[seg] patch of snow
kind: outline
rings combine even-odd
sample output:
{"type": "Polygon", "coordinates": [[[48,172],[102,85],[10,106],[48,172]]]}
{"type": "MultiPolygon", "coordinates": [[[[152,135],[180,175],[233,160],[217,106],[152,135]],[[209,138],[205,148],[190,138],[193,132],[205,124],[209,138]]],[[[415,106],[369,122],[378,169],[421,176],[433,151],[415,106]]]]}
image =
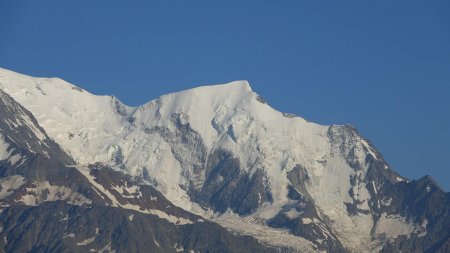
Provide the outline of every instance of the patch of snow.
{"type": "Polygon", "coordinates": [[[26,179],[23,177],[19,175],[11,175],[13,176],[3,177],[5,178],[0,178],[0,199],[1,199],[10,195],[16,190],[20,188],[22,185],[26,183],[26,179]]]}
{"type": "Polygon", "coordinates": [[[157,240],[154,240],[154,242],[158,248],[161,248],[160,245],[157,240]]]}
{"type": "Polygon", "coordinates": [[[319,252],[313,243],[303,238],[292,235],[288,230],[271,228],[265,225],[266,224],[256,217],[252,216],[242,217],[230,212],[227,212],[219,216],[215,215],[208,217],[213,221],[219,224],[234,233],[242,235],[249,235],[255,238],[259,241],[263,243],[277,247],[289,247],[295,252],[307,252],[305,253],[319,252]]]}
{"type": "Polygon", "coordinates": [[[77,243],[77,246],[85,246],[95,241],[96,237],[91,237],[93,238],[89,238],[77,243]]]}
{"type": "Polygon", "coordinates": [[[313,222],[310,218],[302,218],[302,223],[305,224],[309,224],[313,222]]]}
{"type": "Polygon", "coordinates": [[[428,224],[428,220],[426,219],[424,219],[420,225],[420,227],[419,227],[417,232],[419,237],[423,237],[427,235],[427,229],[426,229],[428,224]]]}
{"type": "Polygon", "coordinates": [[[18,155],[20,154],[16,154],[12,156],[9,159],[10,164],[13,165],[14,165],[22,159],[23,159],[22,156],[18,155]]]}
{"type": "Polygon", "coordinates": [[[184,249],[181,244],[180,246],[178,243],[175,243],[174,247],[177,253],[178,252],[183,252],[184,250],[184,249]]]}
{"type": "Polygon", "coordinates": [[[417,225],[414,224],[407,221],[406,218],[399,215],[390,215],[383,213],[380,218],[377,224],[375,229],[375,233],[379,235],[383,234],[390,239],[394,239],[401,235],[405,235],[409,237],[410,234],[414,233],[417,229],[417,225]]]}
{"type": "Polygon", "coordinates": [[[138,211],[143,213],[155,215],[162,219],[164,219],[174,224],[179,225],[193,224],[194,223],[190,220],[185,218],[175,216],[168,214],[167,213],[157,209],[147,209],[141,210],[141,207],[134,205],[127,204],[125,205],[121,205],[122,208],[138,211]]]}
{"type": "Polygon", "coordinates": [[[371,181],[375,194],[377,194],[378,190],[374,181],[371,181]]]}
{"type": "Polygon", "coordinates": [[[425,218],[421,224],[421,227],[426,228],[428,224],[428,220],[426,219],[425,218]]]}
{"type": "Polygon", "coordinates": [[[367,150],[372,157],[376,160],[379,160],[378,156],[376,154],[373,149],[368,143],[365,139],[361,139],[361,141],[363,144],[367,149],[367,150]]]}
{"type": "Polygon", "coordinates": [[[117,191],[125,198],[137,198],[142,197],[142,193],[139,190],[139,186],[135,185],[129,186],[131,187],[118,186],[116,185],[111,188],[117,191]],[[129,194],[126,194],[127,193],[129,194]]]}
{"type": "Polygon", "coordinates": [[[71,234],[64,235],[63,238],[74,238],[75,236],[75,234],[73,233],[69,233],[71,234]]]}
{"type": "Polygon", "coordinates": [[[390,198],[386,200],[382,200],[382,204],[385,206],[390,206],[392,202],[392,200],[394,199],[390,198]]]}
{"type": "Polygon", "coordinates": [[[64,186],[52,185],[47,181],[39,181],[37,182],[33,182],[34,187],[30,188],[26,188],[27,194],[23,196],[19,201],[20,201],[26,205],[37,205],[43,202],[49,201],[66,200],[68,204],[79,205],[91,204],[93,202],[82,194],[74,191],[70,188],[64,186]]]}
{"type": "Polygon", "coordinates": [[[102,248],[98,250],[94,249],[90,249],[90,252],[106,253],[115,253],[115,250],[112,249],[111,243],[110,243],[106,245],[102,248]]]}
{"type": "Polygon", "coordinates": [[[13,151],[13,149],[10,149],[9,146],[10,146],[5,140],[5,138],[1,132],[0,135],[0,161],[9,159],[13,151]]]}
{"type": "Polygon", "coordinates": [[[294,219],[300,216],[302,214],[295,208],[291,208],[290,210],[285,213],[288,218],[290,219],[294,219]]]}

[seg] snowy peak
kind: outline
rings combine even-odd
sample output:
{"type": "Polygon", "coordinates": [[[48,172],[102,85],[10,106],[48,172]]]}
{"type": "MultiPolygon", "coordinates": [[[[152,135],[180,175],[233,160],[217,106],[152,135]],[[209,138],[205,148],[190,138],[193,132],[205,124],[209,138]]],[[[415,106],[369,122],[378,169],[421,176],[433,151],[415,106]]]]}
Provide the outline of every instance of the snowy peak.
{"type": "MultiPolygon", "coordinates": [[[[11,71],[0,68],[0,88],[13,97],[16,101],[29,107],[42,107],[40,111],[49,110],[57,110],[65,114],[70,114],[77,111],[86,111],[93,107],[100,106],[114,107],[118,104],[129,109],[129,107],[124,106],[118,99],[113,96],[100,96],[94,95],[83,89],[67,82],[59,78],[43,78],[27,76],[11,71]]],[[[31,112],[38,112],[39,109],[35,109],[31,112]]]]}
{"type": "Polygon", "coordinates": [[[159,112],[169,117],[171,113],[179,113],[193,117],[198,114],[197,120],[204,121],[202,124],[209,123],[209,122],[217,111],[222,109],[238,111],[239,110],[248,110],[252,107],[251,103],[258,102],[254,99],[259,96],[252,91],[251,87],[247,81],[236,81],[227,84],[204,86],[165,95],[142,106],[144,108],[152,108],[157,104],[162,105],[159,112]]]}
{"type": "Polygon", "coordinates": [[[131,112],[132,108],[125,106],[117,98],[110,96],[96,96],[78,87],[57,78],[36,78],[23,75],[10,71],[0,69],[0,89],[7,93],[31,112],[50,137],[58,142],[68,154],[75,158],[77,162],[87,162],[83,156],[78,155],[88,145],[92,145],[93,148],[101,150],[105,143],[101,141],[108,136],[113,136],[119,134],[124,116],[131,112]]]}
{"type": "Polygon", "coordinates": [[[215,138],[217,138],[217,119],[222,116],[228,118],[238,114],[247,114],[247,117],[257,116],[257,114],[269,110],[274,110],[258,101],[259,96],[253,92],[248,82],[244,81],[237,81],[226,84],[200,87],[183,91],[162,96],[158,99],[154,100],[139,108],[139,112],[133,116],[142,119],[143,124],[148,125],[158,124],[159,125],[167,125],[167,121],[171,121],[174,114],[179,115],[181,122],[185,123],[189,123],[193,130],[197,132],[204,137],[204,142],[208,147],[212,147],[215,138]]]}
{"type": "Polygon", "coordinates": [[[202,86],[178,92],[168,94],[161,97],[172,96],[190,96],[210,97],[222,98],[229,97],[238,97],[242,98],[252,93],[252,89],[248,81],[244,80],[234,81],[229,83],[223,84],[210,85],[202,86]]]}
{"type": "Polygon", "coordinates": [[[46,93],[44,91],[40,90],[43,86],[48,89],[65,90],[69,90],[71,89],[75,91],[83,92],[84,90],[63,80],[59,78],[54,77],[50,78],[42,78],[32,77],[8,70],[0,68],[0,76],[1,84],[0,88],[5,89],[8,93],[12,92],[16,92],[22,89],[29,89],[29,94],[33,94],[33,89],[35,89],[42,93],[46,93]]]}
{"type": "MultiPolygon", "coordinates": [[[[198,113],[199,117],[198,120],[210,120],[214,113],[221,107],[233,110],[245,109],[254,99],[255,95],[247,81],[237,81],[226,84],[208,86],[204,86],[161,96],[158,100],[154,100],[143,106],[144,107],[152,107],[156,104],[161,104],[160,113],[165,114],[170,117],[170,114],[176,113],[193,116],[198,113]]],[[[209,122],[201,122],[204,124],[209,122]]]]}

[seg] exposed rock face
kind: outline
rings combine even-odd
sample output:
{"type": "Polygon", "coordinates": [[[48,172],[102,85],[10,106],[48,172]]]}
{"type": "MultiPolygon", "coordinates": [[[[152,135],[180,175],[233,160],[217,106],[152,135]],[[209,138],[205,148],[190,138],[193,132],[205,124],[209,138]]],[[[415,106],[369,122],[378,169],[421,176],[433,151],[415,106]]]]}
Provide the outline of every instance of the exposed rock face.
{"type": "Polygon", "coordinates": [[[401,234],[396,238],[392,240],[388,240],[386,245],[383,247],[382,252],[449,252],[450,214],[450,193],[443,192],[440,188],[428,175],[416,181],[413,181],[409,183],[403,182],[393,185],[386,185],[382,190],[382,194],[384,198],[390,200],[388,205],[382,205],[380,212],[381,216],[378,220],[378,225],[383,225],[386,216],[398,216],[405,217],[405,223],[419,224],[414,227],[414,233],[409,234],[401,234]]]}
{"type": "MultiPolygon", "coordinates": [[[[243,81],[222,85],[203,87],[166,95],[139,107],[128,107],[114,97],[97,96],[58,79],[33,78],[0,69],[0,112],[3,119],[0,123],[0,202],[3,207],[3,223],[14,218],[15,213],[44,212],[50,205],[67,212],[73,209],[82,216],[119,212],[118,217],[129,218],[129,231],[123,232],[124,227],[116,222],[99,224],[116,232],[109,232],[111,250],[121,251],[123,245],[166,252],[178,249],[218,252],[280,250],[284,252],[446,252],[450,251],[449,194],[444,192],[428,176],[416,181],[410,181],[396,173],[367,139],[361,136],[355,128],[345,125],[324,126],[312,123],[294,115],[278,112],[272,108],[243,81]],[[131,226],[136,217],[150,220],[139,223],[153,222],[170,232],[131,226]],[[161,238],[156,243],[121,238],[121,232],[141,238],[148,235],[161,238]],[[234,235],[225,231],[222,226],[232,231],[234,235]],[[241,234],[252,235],[257,241],[241,234]],[[249,247],[239,247],[242,242],[249,247]]],[[[71,251],[76,244],[91,238],[84,234],[75,240],[58,237],[46,246],[71,251]]],[[[38,247],[49,238],[31,240],[27,247],[38,247]]],[[[90,245],[98,250],[109,246],[95,239],[90,245]]],[[[13,228],[5,226],[8,238],[18,240],[13,228]]],[[[43,221],[29,225],[43,230],[43,221]]],[[[51,248],[32,248],[44,251],[51,248]]]]}
{"type": "Polygon", "coordinates": [[[0,245],[4,252],[159,252],[163,253],[170,252],[276,252],[260,246],[252,237],[242,237],[233,235],[214,223],[206,222],[179,226],[153,215],[147,215],[139,212],[123,209],[104,206],[74,206],[61,201],[46,202],[46,203],[36,206],[17,205],[6,208],[0,215],[0,219],[2,227],[0,245]]]}
{"type": "Polygon", "coordinates": [[[224,212],[230,209],[234,212],[241,215],[247,215],[257,210],[263,203],[272,201],[272,197],[267,185],[267,180],[266,176],[262,170],[256,170],[253,175],[243,173],[238,159],[234,158],[231,153],[223,150],[219,150],[209,156],[207,166],[205,173],[205,182],[199,190],[193,189],[191,194],[194,200],[219,212],[224,212]]]}

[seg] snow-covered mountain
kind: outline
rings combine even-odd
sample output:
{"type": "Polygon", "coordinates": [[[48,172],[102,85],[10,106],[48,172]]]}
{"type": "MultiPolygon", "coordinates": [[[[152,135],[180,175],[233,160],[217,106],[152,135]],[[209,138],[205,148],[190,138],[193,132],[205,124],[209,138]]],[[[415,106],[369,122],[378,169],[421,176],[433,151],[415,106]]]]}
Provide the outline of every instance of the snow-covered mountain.
{"type": "Polygon", "coordinates": [[[133,177],[100,164],[88,165],[77,165],[50,139],[31,114],[7,94],[0,90],[0,138],[0,252],[168,252],[276,252],[274,248],[262,245],[253,238],[246,236],[234,235],[218,225],[175,206],[153,187],[145,183],[138,177],[133,177]],[[244,249],[240,248],[243,244],[248,246],[244,249]]]}
{"type": "Polygon", "coordinates": [[[251,235],[265,244],[302,251],[352,252],[450,250],[449,194],[444,192],[428,177],[415,181],[410,181],[393,171],[377,150],[351,126],[341,125],[324,126],[309,122],[300,117],[276,111],[251,89],[247,82],[239,81],[221,85],[206,86],[166,95],[141,106],[128,107],[112,96],[97,96],[57,78],[35,78],[0,69],[0,89],[31,112],[48,136],[61,146],[79,168],[87,168],[99,164],[130,175],[157,189],[171,202],[185,210],[217,223],[239,234],[251,235]]]}

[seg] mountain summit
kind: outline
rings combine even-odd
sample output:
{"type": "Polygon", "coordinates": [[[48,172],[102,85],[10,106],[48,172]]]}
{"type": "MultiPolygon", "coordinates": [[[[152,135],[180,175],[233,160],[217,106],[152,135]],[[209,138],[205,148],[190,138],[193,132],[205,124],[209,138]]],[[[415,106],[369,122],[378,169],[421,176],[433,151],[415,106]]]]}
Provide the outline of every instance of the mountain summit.
{"type": "MultiPolygon", "coordinates": [[[[346,125],[325,126],[309,122],[295,115],[279,112],[269,106],[266,101],[253,91],[247,81],[238,81],[221,85],[205,86],[162,96],[139,107],[128,107],[113,96],[95,96],[60,79],[50,78],[35,78],[0,69],[0,89],[30,112],[48,136],[56,142],[75,164],[79,171],[89,179],[93,171],[116,171],[133,178],[142,185],[152,187],[171,203],[202,218],[216,223],[240,235],[249,235],[268,247],[295,252],[364,252],[383,251],[434,252],[450,250],[449,194],[444,192],[431,180],[424,178],[417,181],[410,181],[395,172],[371,143],[354,128],[346,125]]],[[[122,202],[117,208],[126,208],[137,203],[122,202]]],[[[96,187],[97,191],[110,191],[106,188],[96,187]]]]}

